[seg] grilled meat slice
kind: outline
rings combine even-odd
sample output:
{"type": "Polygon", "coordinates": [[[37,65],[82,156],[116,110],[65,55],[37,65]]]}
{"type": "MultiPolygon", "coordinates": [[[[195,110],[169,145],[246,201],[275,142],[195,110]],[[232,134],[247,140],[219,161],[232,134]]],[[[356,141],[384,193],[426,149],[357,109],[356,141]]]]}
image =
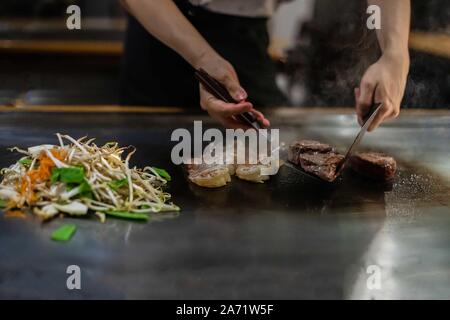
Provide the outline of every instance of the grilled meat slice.
{"type": "Polygon", "coordinates": [[[370,152],[368,153],[359,153],[352,156],[350,160],[350,166],[352,170],[361,175],[375,180],[389,180],[394,179],[397,168],[397,164],[394,158],[381,153],[370,152]]]}
{"type": "Polygon", "coordinates": [[[315,141],[309,140],[302,140],[291,144],[288,153],[288,160],[293,163],[302,167],[303,170],[327,181],[334,181],[336,177],[336,167],[343,159],[345,157],[336,152],[332,146],[315,141]]]}
{"type": "Polygon", "coordinates": [[[336,178],[336,170],[337,166],[344,158],[344,156],[336,153],[320,153],[310,154],[306,153],[299,156],[300,162],[301,167],[307,172],[311,173],[327,181],[334,181],[336,178]]]}
{"type": "Polygon", "coordinates": [[[322,153],[333,152],[335,151],[333,147],[327,144],[322,143],[317,141],[309,140],[300,140],[302,141],[297,141],[291,144],[289,148],[289,158],[293,157],[302,153],[311,153],[315,152],[322,153]]]}
{"type": "Polygon", "coordinates": [[[336,177],[336,173],[337,165],[343,160],[344,156],[336,153],[331,152],[329,153],[317,153],[309,154],[307,153],[299,155],[300,165],[306,172],[311,173],[325,180],[330,182],[334,181],[336,177]]]}

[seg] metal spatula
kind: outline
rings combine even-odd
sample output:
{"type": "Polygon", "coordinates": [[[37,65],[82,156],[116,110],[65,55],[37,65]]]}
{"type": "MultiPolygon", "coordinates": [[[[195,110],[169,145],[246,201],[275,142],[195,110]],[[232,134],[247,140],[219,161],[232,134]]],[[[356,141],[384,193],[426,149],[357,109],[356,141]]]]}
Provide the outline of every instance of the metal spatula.
{"type": "Polygon", "coordinates": [[[344,159],[339,164],[336,169],[336,177],[338,177],[350,158],[352,154],[364,136],[370,126],[376,117],[383,105],[382,103],[375,103],[371,109],[371,112],[368,117],[352,144],[345,155],[344,159]]]}
{"type": "Polygon", "coordinates": [[[311,173],[305,171],[301,166],[293,164],[286,160],[286,165],[293,169],[294,169],[307,176],[314,179],[316,181],[326,182],[328,184],[334,182],[340,175],[346,164],[350,158],[356,148],[364,136],[370,126],[382,107],[382,103],[375,103],[371,109],[369,113],[368,117],[354,141],[348,150],[344,158],[338,165],[336,169],[336,173],[335,177],[333,181],[328,181],[323,179],[318,176],[314,175],[311,173]]]}

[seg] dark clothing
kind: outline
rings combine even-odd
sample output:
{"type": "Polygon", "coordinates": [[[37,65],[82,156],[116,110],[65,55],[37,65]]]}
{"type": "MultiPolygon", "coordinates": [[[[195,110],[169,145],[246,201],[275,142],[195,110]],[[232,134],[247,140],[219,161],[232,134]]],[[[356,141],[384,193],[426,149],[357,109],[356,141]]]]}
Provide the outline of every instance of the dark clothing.
{"type": "MultiPolygon", "coordinates": [[[[125,43],[125,51],[122,62],[121,83],[121,103],[127,105],[172,106],[199,107],[199,86],[194,77],[194,70],[182,57],[159,41],[146,31],[134,18],[130,16],[125,43]]],[[[189,20],[205,38],[215,50],[232,64],[238,73],[241,84],[249,94],[249,100],[257,107],[279,105],[285,104],[285,100],[275,84],[275,65],[268,55],[267,50],[269,43],[266,18],[246,18],[214,13],[201,8],[190,5],[187,1],[179,0],[174,1],[189,20]]]]}

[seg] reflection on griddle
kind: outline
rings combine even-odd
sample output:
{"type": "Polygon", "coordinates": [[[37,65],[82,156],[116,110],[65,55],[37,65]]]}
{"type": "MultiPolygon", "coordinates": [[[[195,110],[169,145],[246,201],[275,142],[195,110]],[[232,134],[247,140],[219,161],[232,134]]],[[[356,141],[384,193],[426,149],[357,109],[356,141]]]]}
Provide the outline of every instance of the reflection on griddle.
{"type": "Polygon", "coordinates": [[[255,184],[235,179],[231,185],[215,190],[208,190],[189,184],[190,191],[194,194],[199,206],[210,209],[211,215],[218,211],[228,214],[240,214],[250,212],[279,211],[292,210],[292,214],[330,214],[334,212],[340,212],[350,208],[352,212],[368,211],[385,212],[384,192],[390,187],[385,185],[368,186],[362,181],[349,177],[335,184],[321,183],[307,176],[300,174],[293,169],[285,166],[280,169],[279,173],[264,184],[255,184]]]}

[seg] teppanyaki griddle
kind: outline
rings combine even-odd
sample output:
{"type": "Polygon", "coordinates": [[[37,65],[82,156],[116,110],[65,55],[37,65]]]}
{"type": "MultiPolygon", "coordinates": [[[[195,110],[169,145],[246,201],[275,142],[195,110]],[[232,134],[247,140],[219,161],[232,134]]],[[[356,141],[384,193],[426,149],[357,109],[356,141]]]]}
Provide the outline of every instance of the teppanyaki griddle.
{"type": "MultiPolygon", "coordinates": [[[[364,271],[369,265],[389,259],[389,265],[382,265],[382,269],[390,274],[383,289],[377,292],[377,297],[410,298],[440,297],[448,288],[447,270],[450,263],[448,254],[450,221],[449,212],[448,150],[446,146],[450,136],[450,129],[443,116],[405,116],[398,121],[381,128],[366,138],[361,148],[382,151],[395,157],[400,163],[399,175],[391,186],[375,186],[352,176],[339,188],[332,190],[312,187],[284,166],[268,183],[256,185],[235,179],[231,185],[217,190],[205,190],[186,182],[181,168],[170,163],[171,135],[174,128],[191,128],[193,119],[202,119],[207,127],[213,125],[207,118],[189,115],[38,113],[0,113],[0,166],[9,165],[18,158],[5,149],[12,146],[27,146],[54,141],[54,132],[65,132],[74,136],[89,135],[104,143],[113,139],[124,145],[137,146],[135,163],[140,166],[149,164],[167,169],[173,177],[168,190],[182,210],[178,217],[154,216],[154,222],[139,224],[109,219],[104,225],[94,220],[78,219],[57,219],[43,225],[37,219],[17,220],[0,218],[0,298],[189,298],[193,299],[210,298],[262,299],[279,298],[366,298],[364,271]],[[48,239],[52,230],[69,221],[79,227],[73,240],[63,246],[48,239]],[[80,265],[83,290],[74,292],[66,289],[67,265],[80,265]]],[[[328,142],[340,148],[349,144],[357,130],[350,116],[328,113],[295,114],[291,112],[288,118],[271,116],[284,141],[306,138],[324,141],[324,137],[333,137],[328,142]]]]}

